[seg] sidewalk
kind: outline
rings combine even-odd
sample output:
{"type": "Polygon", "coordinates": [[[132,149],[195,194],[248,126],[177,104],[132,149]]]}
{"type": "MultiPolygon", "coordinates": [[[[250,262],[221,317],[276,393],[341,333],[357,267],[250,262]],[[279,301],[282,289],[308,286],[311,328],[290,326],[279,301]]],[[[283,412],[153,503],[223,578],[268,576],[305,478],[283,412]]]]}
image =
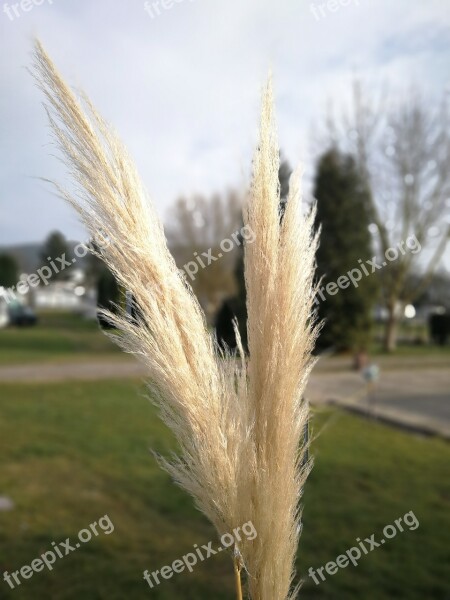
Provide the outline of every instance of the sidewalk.
{"type": "MultiPolygon", "coordinates": [[[[313,405],[333,404],[348,410],[417,432],[438,435],[450,440],[450,368],[448,355],[416,358],[382,357],[374,362],[380,366],[380,379],[375,391],[368,400],[366,385],[360,374],[350,369],[352,359],[336,357],[323,359],[316,365],[307,388],[307,396],[313,405]]],[[[145,367],[133,359],[125,359],[84,362],[0,366],[0,384],[8,382],[34,383],[88,380],[144,378],[146,374],[145,367]]]]}
{"type": "MultiPolygon", "coordinates": [[[[446,352],[441,354],[430,354],[422,356],[401,356],[377,355],[369,357],[369,362],[376,364],[380,367],[381,371],[386,371],[412,369],[418,368],[422,370],[427,369],[436,369],[441,368],[450,370],[450,354],[446,352]]],[[[325,356],[320,358],[315,368],[315,372],[324,371],[330,372],[341,371],[350,371],[353,367],[353,360],[351,356],[335,356],[325,356]]]]}
{"type": "Polygon", "coordinates": [[[360,374],[355,372],[325,372],[318,370],[313,373],[307,389],[307,396],[313,405],[323,405],[332,404],[353,412],[415,432],[432,435],[437,435],[450,440],[450,369],[435,369],[431,368],[422,369],[408,369],[385,371],[381,370],[380,379],[374,391],[368,393],[367,387],[360,374]]]}
{"type": "Polygon", "coordinates": [[[38,364],[0,366],[0,382],[28,382],[32,383],[57,382],[75,380],[97,380],[106,379],[139,378],[144,377],[146,373],[144,366],[135,360],[131,359],[116,360],[110,360],[85,362],[38,364]]]}

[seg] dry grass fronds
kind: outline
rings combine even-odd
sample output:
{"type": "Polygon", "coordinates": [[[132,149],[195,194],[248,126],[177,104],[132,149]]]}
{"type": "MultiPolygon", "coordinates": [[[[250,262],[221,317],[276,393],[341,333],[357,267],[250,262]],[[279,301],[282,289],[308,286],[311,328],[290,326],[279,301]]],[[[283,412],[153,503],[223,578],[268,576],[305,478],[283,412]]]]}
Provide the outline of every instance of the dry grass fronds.
{"type": "Polygon", "coordinates": [[[101,249],[101,256],[126,290],[130,290],[139,307],[140,321],[138,325],[126,316],[109,316],[121,331],[114,339],[147,365],[151,396],[180,444],[180,457],[160,461],[178,483],[192,495],[201,511],[211,520],[220,535],[252,520],[258,535],[253,541],[243,539],[233,550],[237,578],[242,567],[248,572],[249,592],[252,600],[284,600],[295,596],[290,591],[299,532],[299,500],[308,469],[301,466],[305,448],[302,437],[309,409],[301,399],[312,364],[310,358],[315,336],[312,314],[314,258],[317,240],[312,237],[313,214],[303,216],[297,174],[282,222],[279,214],[278,155],[271,82],[265,91],[261,119],[261,137],[254,161],[253,181],[244,219],[255,234],[255,241],[246,247],[245,267],[248,296],[248,333],[250,357],[247,363],[241,348],[239,361],[222,354],[206,327],[205,318],[191,290],[178,271],[166,245],[163,229],[147,196],[125,147],[85,96],[77,97],[64,81],[39,42],[35,45],[34,77],[46,97],[48,118],[76,187],[74,195],[58,187],[63,196],[75,207],[94,239],[99,237],[111,241],[101,249]]]}
{"type": "Polygon", "coordinates": [[[299,535],[299,499],[310,466],[301,467],[304,451],[303,436],[308,417],[308,407],[302,400],[308,376],[313,364],[310,358],[316,334],[313,322],[313,277],[317,239],[312,236],[314,210],[306,218],[302,211],[298,172],[291,178],[290,191],[284,216],[280,224],[278,178],[279,155],[273,106],[272,86],[269,80],[263,99],[260,142],[254,160],[253,184],[244,219],[254,230],[256,242],[246,248],[245,269],[248,304],[248,322],[249,356],[248,373],[249,400],[255,420],[254,439],[257,466],[252,483],[252,521],[258,533],[247,564],[251,576],[249,580],[251,597],[260,600],[284,600],[289,594],[293,576],[293,566],[299,535]]]}

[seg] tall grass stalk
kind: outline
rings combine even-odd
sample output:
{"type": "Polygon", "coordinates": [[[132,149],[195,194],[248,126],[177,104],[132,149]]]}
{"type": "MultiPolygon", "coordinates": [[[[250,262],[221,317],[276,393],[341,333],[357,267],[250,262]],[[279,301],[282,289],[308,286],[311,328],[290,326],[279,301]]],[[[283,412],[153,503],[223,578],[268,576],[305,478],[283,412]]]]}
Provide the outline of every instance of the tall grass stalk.
{"type": "Polygon", "coordinates": [[[77,96],[65,82],[38,40],[35,45],[34,75],[45,97],[50,126],[76,188],[73,194],[55,184],[64,198],[76,209],[92,237],[110,241],[101,248],[101,256],[125,289],[130,290],[139,308],[138,323],[124,315],[107,315],[120,331],[113,336],[117,343],[143,361],[147,368],[150,396],[179,443],[179,454],[168,459],[159,457],[160,463],[191,496],[221,536],[251,520],[258,534],[254,540],[241,539],[233,549],[237,597],[242,596],[241,571],[246,570],[249,597],[253,600],[283,600],[296,597],[298,589],[292,590],[295,557],[300,529],[299,499],[310,465],[304,463],[305,446],[302,436],[309,409],[302,397],[312,365],[311,354],[316,334],[312,309],[314,260],[317,239],[312,233],[314,210],[305,216],[301,202],[298,173],[291,180],[291,188],[284,217],[280,219],[278,174],[279,156],[270,79],[263,94],[259,144],[254,155],[252,184],[243,218],[257,238],[245,248],[245,275],[247,288],[249,357],[247,361],[240,343],[237,361],[222,353],[207,328],[203,312],[167,248],[163,229],[124,145],[83,93],[77,96]]]}

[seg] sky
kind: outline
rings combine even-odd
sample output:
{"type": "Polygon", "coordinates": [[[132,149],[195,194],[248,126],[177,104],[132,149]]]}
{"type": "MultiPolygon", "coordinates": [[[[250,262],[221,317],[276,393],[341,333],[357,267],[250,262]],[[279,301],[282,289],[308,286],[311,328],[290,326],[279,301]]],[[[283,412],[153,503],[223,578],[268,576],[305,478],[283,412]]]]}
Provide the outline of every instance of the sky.
{"type": "Polygon", "coordinates": [[[162,220],[179,195],[225,193],[229,188],[242,189],[248,184],[252,154],[256,142],[261,89],[271,67],[274,78],[280,144],[291,165],[303,164],[307,186],[313,172],[312,140],[330,102],[338,107],[347,100],[352,79],[357,74],[375,94],[384,83],[401,88],[417,82],[432,102],[450,90],[449,63],[450,37],[450,0],[287,0],[128,0],[124,2],[101,0],[25,0],[0,4],[0,246],[42,241],[51,230],[60,230],[70,239],[86,239],[86,234],[74,213],[40,177],[68,184],[64,166],[57,160],[42,106],[42,98],[29,73],[33,36],[38,36],[69,83],[85,90],[128,147],[162,220]]]}

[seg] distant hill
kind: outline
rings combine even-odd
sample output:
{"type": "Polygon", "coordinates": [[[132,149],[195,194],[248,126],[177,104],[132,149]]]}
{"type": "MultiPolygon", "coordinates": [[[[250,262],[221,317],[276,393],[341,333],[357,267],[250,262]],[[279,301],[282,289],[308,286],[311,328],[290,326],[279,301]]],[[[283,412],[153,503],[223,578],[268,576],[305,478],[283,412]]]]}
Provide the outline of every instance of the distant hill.
{"type": "MultiPolygon", "coordinates": [[[[18,263],[20,271],[26,273],[32,273],[45,264],[41,258],[42,243],[30,243],[26,244],[23,244],[11,246],[0,246],[0,253],[5,253],[14,257],[18,263]]],[[[76,241],[67,241],[67,247],[71,250],[81,242],[76,241]]],[[[84,268],[86,259],[84,258],[77,259],[77,268],[84,268]]]]}

